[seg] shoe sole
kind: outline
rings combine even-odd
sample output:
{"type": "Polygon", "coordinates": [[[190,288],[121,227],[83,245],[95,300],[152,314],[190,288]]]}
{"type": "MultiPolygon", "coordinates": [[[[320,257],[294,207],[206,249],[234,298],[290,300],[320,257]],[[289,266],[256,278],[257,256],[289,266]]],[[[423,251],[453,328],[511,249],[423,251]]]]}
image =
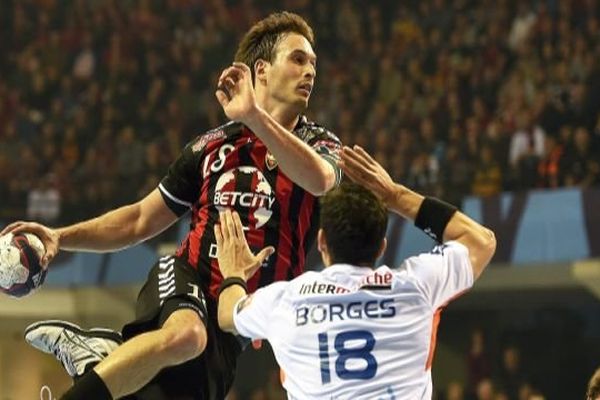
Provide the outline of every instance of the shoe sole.
{"type": "Polygon", "coordinates": [[[123,342],[122,336],[112,330],[104,328],[93,328],[86,330],[75,324],[66,321],[58,320],[47,320],[34,323],[25,328],[24,335],[25,339],[27,342],[26,336],[31,332],[40,327],[56,327],[68,330],[85,337],[96,338],[101,338],[111,340],[119,344],[123,342]]]}

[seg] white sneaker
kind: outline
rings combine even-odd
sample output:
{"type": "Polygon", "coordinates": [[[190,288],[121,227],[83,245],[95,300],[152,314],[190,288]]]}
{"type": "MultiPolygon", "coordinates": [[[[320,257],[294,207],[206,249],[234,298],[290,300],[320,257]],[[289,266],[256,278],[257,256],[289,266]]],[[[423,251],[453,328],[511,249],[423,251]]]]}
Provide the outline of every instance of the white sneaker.
{"type": "Polygon", "coordinates": [[[46,320],[29,325],[25,330],[25,339],[30,345],[43,352],[54,355],[63,365],[71,377],[78,377],[82,375],[90,363],[98,363],[122,343],[122,338],[119,333],[109,329],[99,328],[84,330],[80,327],[67,321],[53,320],[46,320]]]}

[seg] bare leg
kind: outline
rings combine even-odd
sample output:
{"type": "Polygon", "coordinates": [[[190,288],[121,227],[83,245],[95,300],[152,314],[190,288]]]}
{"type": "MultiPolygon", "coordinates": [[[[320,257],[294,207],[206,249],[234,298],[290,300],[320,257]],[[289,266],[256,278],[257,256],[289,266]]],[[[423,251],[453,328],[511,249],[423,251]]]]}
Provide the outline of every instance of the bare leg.
{"type": "Polygon", "coordinates": [[[180,310],[173,313],[167,320],[160,329],[139,335],[125,342],[111,353],[101,362],[94,367],[95,372],[99,375],[106,385],[114,399],[136,392],[145,385],[165,367],[178,365],[198,356],[203,352],[206,346],[207,336],[206,330],[197,313],[191,310],[180,310]]]}

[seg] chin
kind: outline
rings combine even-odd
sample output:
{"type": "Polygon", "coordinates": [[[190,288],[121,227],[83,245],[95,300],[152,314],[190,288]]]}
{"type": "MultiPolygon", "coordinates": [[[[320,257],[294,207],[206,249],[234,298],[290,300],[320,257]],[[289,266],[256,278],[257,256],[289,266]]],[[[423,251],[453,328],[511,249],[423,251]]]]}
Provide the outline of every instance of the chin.
{"type": "Polygon", "coordinates": [[[294,106],[298,107],[299,110],[302,111],[306,110],[308,107],[309,102],[309,98],[306,98],[302,97],[300,98],[294,102],[294,106]]]}

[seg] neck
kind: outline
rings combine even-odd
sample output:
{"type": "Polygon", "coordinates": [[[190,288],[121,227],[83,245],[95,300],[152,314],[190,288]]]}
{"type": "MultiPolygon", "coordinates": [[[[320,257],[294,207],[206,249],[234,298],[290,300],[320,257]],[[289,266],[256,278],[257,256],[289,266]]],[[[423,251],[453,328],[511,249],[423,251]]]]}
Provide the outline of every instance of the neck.
{"type": "Polygon", "coordinates": [[[257,93],[257,104],[268,114],[287,130],[292,131],[298,122],[299,118],[299,113],[296,107],[281,103],[272,98],[268,98],[264,92],[260,93],[257,93]]]}

